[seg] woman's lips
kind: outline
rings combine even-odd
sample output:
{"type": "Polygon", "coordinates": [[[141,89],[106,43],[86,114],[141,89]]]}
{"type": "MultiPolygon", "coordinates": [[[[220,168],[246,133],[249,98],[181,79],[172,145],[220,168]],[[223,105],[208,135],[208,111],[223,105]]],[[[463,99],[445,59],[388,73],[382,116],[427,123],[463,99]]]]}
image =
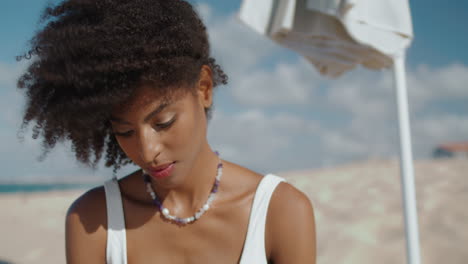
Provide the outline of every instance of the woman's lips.
{"type": "Polygon", "coordinates": [[[149,175],[156,179],[160,179],[168,177],[172,173],[174,166],[174,164],[175,162],[169,164],[165,167],[162,169],[155,170],[153,169],[149,169],[148,174],[149,172],[149,175]]]}

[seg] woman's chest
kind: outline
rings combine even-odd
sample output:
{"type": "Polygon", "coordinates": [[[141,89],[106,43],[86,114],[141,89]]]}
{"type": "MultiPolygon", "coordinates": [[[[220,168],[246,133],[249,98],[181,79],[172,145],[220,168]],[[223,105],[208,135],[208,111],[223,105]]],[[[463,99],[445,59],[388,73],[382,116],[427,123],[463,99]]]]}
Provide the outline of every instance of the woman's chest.
{"type": "Polygon", "coordinates": [[[186,264],[193,263],[239,263],[243,250],[248,228],[250,211],[250,206],[247,200],[246,204],[228,205],[223,207],[219,206],[210,210],[201,218],[192,224],[182,226],[178,226],[163,220],[159,214],[154,215],[144,221],[130,217],[126,217],[127,226],[126,235],[128,264],[135,263],[141,264],[144,263],[182,263],[186,264]]]}

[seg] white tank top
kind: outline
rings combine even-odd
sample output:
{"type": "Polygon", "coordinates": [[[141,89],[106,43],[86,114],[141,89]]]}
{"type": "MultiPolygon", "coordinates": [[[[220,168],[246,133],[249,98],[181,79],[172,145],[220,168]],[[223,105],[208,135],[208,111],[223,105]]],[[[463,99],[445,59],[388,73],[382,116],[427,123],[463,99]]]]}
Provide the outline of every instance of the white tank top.
{"type": "MultiPolygon", "coordinates": [[[[265,227],[268,208],[271,196],[278,184],[286,180],[273,174],[267,174],[260,182],[257,188],[254,198],[249,220],[248,229],[243,251],[241,257],[240,264],[246,264],[250,263],[261,264],[267,264],[267,259],[265,249],[265,227]]],[[[124,215],[121,197],[118,183],[116,177],[106,181],[104,185],[105,189],[107,209],[108,221],[107,242],[106,253],[107,264],[127,264],[127,257],[126,236],[124,215]]]]}

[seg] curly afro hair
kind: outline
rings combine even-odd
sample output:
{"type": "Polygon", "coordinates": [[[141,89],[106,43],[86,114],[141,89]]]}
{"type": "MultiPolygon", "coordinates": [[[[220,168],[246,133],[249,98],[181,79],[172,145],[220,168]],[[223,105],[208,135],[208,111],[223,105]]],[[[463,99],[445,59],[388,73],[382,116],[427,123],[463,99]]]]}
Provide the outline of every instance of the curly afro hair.
{"type": "MultiPolygon", "coordinates": [[[[68,139],[72,144],[72,150],[79,162],[94,168],[105,153],[105,166],[114,168],[114,173],[122,166],[132,162],[121,149],[113,135],[109,120],[112,109],[127,100],[142,83],[149,83],[164,95],[174,94],[182,89],[193,91],[194,83],[198,80],[201,67],[206,64],[212,69],[214,86],[227,83],[227,76],[211,56],[206,28],[190,3],[180,0],[67,0],[61,3],[45,8],[40,21],[42,27],[30,41],[28,51],[16,60],[30,59],[31,63],[27,70],[18,80],[17,87],[26,91],[27,102],[21,130],[25,129],[31,122],[35,123],[32,129],[34,139],[42,137],[43,157],[58,143],[68,139]]],[[[206,113],[210,119],[211,108],[207,108],[206,113]]]]}

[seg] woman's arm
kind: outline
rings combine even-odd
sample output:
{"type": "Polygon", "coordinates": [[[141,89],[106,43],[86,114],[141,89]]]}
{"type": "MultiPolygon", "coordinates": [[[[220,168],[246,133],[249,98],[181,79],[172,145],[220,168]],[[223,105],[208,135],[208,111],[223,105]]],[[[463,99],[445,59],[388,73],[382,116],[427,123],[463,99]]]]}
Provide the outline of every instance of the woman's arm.
{"type": "Polygon", "coordinates": [[[104,193],[102,187],[89,191],[76,200],[70,207],[67,213],[65,226],[66,254],[67,264],[88,263],[106,263],[105,257],[106,241],[106,237],[107,233],[104,225],[107,224],[107,217],[104,193]]]}
{"type": "Polygon", "coordinates": [[[316,242],[315,221],[313,208],[311,203],[307,196],[288,183],[281,183],[274,192],[270,203],[267,221],[266,232],[266,241],[270,250],[269,255],[269,260],[275,264],[316,264],[316,242]]]}

